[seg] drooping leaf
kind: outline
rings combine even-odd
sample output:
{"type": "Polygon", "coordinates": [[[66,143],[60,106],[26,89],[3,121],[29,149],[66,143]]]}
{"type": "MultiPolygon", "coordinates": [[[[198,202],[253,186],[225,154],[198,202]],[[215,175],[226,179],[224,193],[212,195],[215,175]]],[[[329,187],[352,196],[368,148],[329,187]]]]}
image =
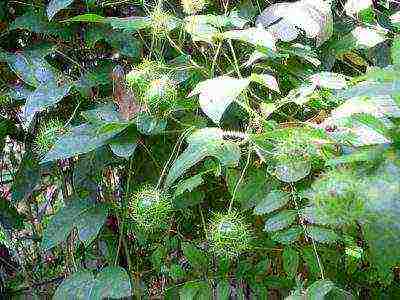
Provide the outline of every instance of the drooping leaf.
{"type": "Polygon", "coordinates": [[[40,180],[40,167],[36,158],[32,152],[28,151],[24,155],[16,174],[11,187],[11,198],[13,203],[17,203],[21,201],[26,200],[32,193],[40,180]]]}
{"type": "Polygon", "coordinates": [[[72,230],[73,228],[77,228],[80,240],[88,244],[95,238],[106,220],[107,214],[107,210],[104,205],[91,203],[86,199],[74,199],[69,201],[67,205],[59,210],[51,219],[45,230],[43,235],[42,246],[44,250],[50,249],[66,239],[68,235],[72,230]]]}
{"type": "Polygon", "coordinates": [[[275,241],[284,244],[290,244],[294,242],[299,239],[303,231],[303,229],[299,226],[294,226],[286,230],[276,232],[270,237],[275,241]]]}
{"type": "Polygon", "coordinates": [[[64,299],[95,300],[100,300],[106,298],[110,298],[117,299],[131,296],[132,292],[129,277],[125,270],[120,267],[107,267],[97,274],[96,279],[90,271],[81,271],[73,274],[61,283],[61,284],[56,291],[53,299],[59,300],[64,299]]]}
{"type": "Polygon", "coordinates": [[[277,38],[284,41],[291,41],[297,38],[299,32],[297,27],[305,31],[306,35],[311,38],[316,38],[318,46],[322,44],[329,39],[333,31],[333,21],[330,4],[321,0],[302,0],[291,3],[286,2],[274,4],[266,8],[258,18],[256,23],[263,25],[265,27],[277,38]]]}
{"type": "Polygon", "coordinates": [[[284,271],[287,273],[290,278],[294,278],[297,274],[297,271],[299,266],[300,258],[298,252],[294,249],[290,247],[285,247],[285,248],[282,254],[283,266],[284,271]]]}
{"type": "Polygon", "coordinates": [[[64,9],[70,5],[71,3],[72,5],[73,0],[51,0],[47,6],[47,14],[50,21],[60,10],[64,9]]]}
{"type": "Polygon", "coordinates": [[[185,193],[186,192],[190,192],[194,190],[197,187],[203,184],[203,182],[204,182],[201,174],[197,174],[197,175],[191,177],[187,179],[181,181],[177,184],[174,196],[177,197],[185,193]]]}
{"type": "Polygon", "coordinates": [[[241,30],[237,30],[227,31],[223,33],[223,37],[226,39],[238,40],[249,43],[257,47],[264,47],[273,51],[277,50],[275,45],[276,41],[274,36],[269,32],[262,27],[254,27],[241,30]]]}
{"type": "Polygon", "coordinates": [[[218,128],[203,128],[195,132],[186,139],[189,145],[185,151],[179,156],[170,169],[165,182],[165,186],[168,187],[177,179],[193,166],[200,161],[207,157],[211,156],[217,158],[223,166],[235,166],[238,164],[240,157],[240,149],[237,144],[223,139],[224,134],[222,130],[218,128]]]}
{"type": "Polygon", "coordinates": [[[199,99],[200,106],[205,114],[218,125],[225,111],[232,102],[240,95],[242,91],[246,89],[250,81],[247,79],[237,79],[226,76],[222,76],[216,78],[207,80],[200,82],[188,96],[191,97],[197,94],[200,94],[199,99]]]}
{"type": "Polygon", "coordinates": [[[118,299],[126,297],[130,297],[132,294],[130,279],[128,274],[123,268],[119,267],[106,267],[96,276],[95,282],[93,286],[92,295],[92,299],[102,299],[107,298],[118,299]]]}
{"type": "Polygon", "coordinates": [[[289,194],[286,193],[279,190],[273,190],[259,203],[257,205],[254,209],[254,214],[259,215],[270,213],[284,206],[288,203],[290,199],[289,194]]]}
{"type": "Polygon", "coordinates": [[[191,36],[193,41],[202,41],[212,43],[214,38],[219,32],[218,28],[226,27],[235,28],[242,28],[247,22],[247,20],[243,19],[238,16],[233,14],[229,16],[221,15],[213,15],[197,15],[189,16],[185,18],[185,29],[191,36]]]}
{"type": "Polygon", "coordinates": [[[88,124],[83,124],[73,128],[68,132],[59,138],[51,150],[46,154],[41,163],[67,158],[89,152],[107,143],[112,138],[125,129],[130,124],[126,123],[111,123],[103,126],[99,126],[88,124]]]}
{"type": "Polygon", "coordinates": [[[10,30],[15,30],[17,29],[22,30],[26,30],[40,34],[50,35],[55,36],[61,38],[65,40],[70,40],[73,35],[72,30],[67,26],[52,22],[49,22],[43,10],[30,9],[21,16],[17,17],[10,25],[10,30]]]}
{"type": "Polygon", "coordinates": [[[333,282],[329,280],[320,280],[315,282],[308,287],[306,291],[306,295],[307,299],[314,300],[324,300],[326,295],[332,290],[335,286],[333,282]]]}
{"type": "MultiPolygon", "coordinates": [[[[274,178],[268,178],[265,170],[254,169],[250,169],[246,172],[246,176],[244,177],[236,191],[235,200],[238,201],[243,209],[247,209],[252,208],[258,204],[269,194],[271,190],[277,187],[278,183],[272,179],[274,178]]],[[[242,173],[238,170],[233,169],[229,169],[227,173],[227,178],[228,188],[232,196],[235,189],[237,183],[242,173]]]]}
{"type": "Polygon", "coordinates": [[[62,100],[66,96],[67,96],[72,86],[71,84],[67,83],[60,85],[53,81],[49,81],[44,84],[39,85],[36,90],[31,93],[26,100],[25,110],[24,113],[27,120],[31,120],[35,113],[40,112],[48,108],[52,107],[62,100]]]}
{"type": "Polygon", "coordinates": [[[275,77],[271,75],[267,74],[260,74],[252,73],[250,77],[250,80],[254,82],[256,82],[270,89],[279,93],[280,93],[280,89],[279,88],[278,83],[275,77]]]}
{"type": "Polygon", "coordinates": [[[126,158],[127,159],[132,156],[135,151],[137,144],[138,135],[135,129],[126,129],[128,130],[124,132],[111,140],[109,143],[111,149],[114,154],[120,157],[126,158]]]}
{"type": "Polygon", "coordinates": [[[26,51],[24,52],[19,52],[15,54],[9,54],[7,63],[8,62],[11,68],[16,74],[20,78],[25,82],[30,85],[35,87],[41,84],[44,84],[49,81],[54,81],[55,77],[51,66],[43,57],[44,52],[40,51],[26,51]]]}
{"type": "Polygon", "coordinates": [[[93,287],[94,277],[92,273],[88,271],[80,271],[82,272],[77,272],[73,274],[68,278],[62,282],[62,283],[57,289],[53,298],[57,300],[72,299],[90,299],[91,291],[93,287]]]}
{"type": "Polygon", "coordinates": [[[268,232],[272,232],[286,228],[292,224],[295,220],[297,217],[297,212],[293,210],[285,210],[267,219],[265,223],[264,230],[268,232]]]}
{"type": "Polygon", "coordinates": [[[311,163],[308,159],[300,158],[299,157],[288,160],[277,162],[276,167],[275,165],[274,175],[280,180],[287,183],[296,182],[304,178],[310,174],[311,170],[311,163]]]}
{"type": "Polygon", "coordinates": [[[208,260],[204,253],[192,244],[190,243],[185,243],[183,246],[183,252],[185,256],[193,267],[199,270],[202,270],[207,269],[208,265],[208,260]]]}
{"type": "Polygon", "coordinates": [[[340,239],[339,237],[333,230],[325,228],[314,226],[308,226],[307,229],[307,235],[311,238],[317,242],[324,243],[333,243],[339,241],[340,239]]]}

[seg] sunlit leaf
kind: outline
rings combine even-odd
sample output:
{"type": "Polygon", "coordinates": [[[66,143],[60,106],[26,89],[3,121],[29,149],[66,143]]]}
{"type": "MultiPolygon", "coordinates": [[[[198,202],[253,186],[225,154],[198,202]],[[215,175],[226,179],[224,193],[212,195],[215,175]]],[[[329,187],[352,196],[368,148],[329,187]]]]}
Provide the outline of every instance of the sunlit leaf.
{"type": "Polygon", "coordinates": [[[336,73],[328,72],[322,72],[313,75],[309,78],[311,82],[317,86],[330,89],[342,89],[346,87],[347,85],[346,78],[344,75],[336,73]]]}
{"type": "Polygon", "coordinates": [[[250,81],[247,79],[237,79],[226,76],[222,76],[216,78],[207,80],[199,83],[189,95],[188,97],[190,97],[200,93],[199,100],[200,106],[205,114],[218,125],[225,111],[228,107],[248,86],[250,81]]]}
{"type": "Polygon", "coordinates": [[[179,156],[170,169],[165,182],[166,187],[170,186],[173,182],[181,176],[194,165],[205,158],[211,156],[217,158],[223,166],[236,166],[240,158],[240,149],[237,144],[223,139],[223,131],[218,128],[205,128],[196,131],[187,138],[188,146],[184,152],[179,156]]]}
{"type": "Polygon", "coordinates": [[[274,51],[276,50],[275,42],[275,37],[269,32],[261,27],[254,27],[241,30],[237,30],[227,31],[223,33],[223,37],[227,39],[239,40],[245,42],[249,43],[255,46],[265,47],[274,51]]]}
{"type": "Polygon", "coordinates": [[[297,38],[299,32],[296,27],[305,31],[306,35],[311,38],[316,38],[318,46],[320,45],[331,37],[333,30],[333,20],[330,6],[328,3],[321,0],[302,0],[291,3],[286,2],[274,4],[266,8],[257,19],[257,23],[261,24],[277,38],[284,41],[291,41],[297,38]]]}
{"type": "Polygon", "coordinates": [[[279,93],[280,93],[280,90],[276,79],[274,76],[267,74],[260,74],[252,73],[249,79],[254,82],[256,82],[267,87],[268,88],[279,93]]]}
{"type": "Polygon", "coordinates": [[[307,288],[306,295],[307,299],[314,300],[324,300],[326,295],[331,291],[333,290],[335,286],[334,283],[329,280],[320,280],[313,283],[307,288]]]}
{"type": "Polygon", "coordinates": [[[353,16],[361,12],[362,11],[367,9],[371,7],[373,3],[372,4],[372,0],[347,0],[345,7],[346,14],[350,16],[353,16]]]}

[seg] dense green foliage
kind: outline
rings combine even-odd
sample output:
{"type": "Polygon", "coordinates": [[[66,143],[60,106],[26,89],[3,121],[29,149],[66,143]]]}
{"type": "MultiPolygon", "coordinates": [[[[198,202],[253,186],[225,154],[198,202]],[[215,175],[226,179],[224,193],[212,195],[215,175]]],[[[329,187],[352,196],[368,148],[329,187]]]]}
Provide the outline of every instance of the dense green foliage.
{"type": "Polygon", "coordinates": [[[256,0],[217,1],[213,0],[129,1],[85,0],[17,1],[5,0],[0,6],[0,298],[101,299],[105,298],[168,299],[394,299],[400,295],[400,7],[399,1],[337,0],[260,1],[256,0]]]}

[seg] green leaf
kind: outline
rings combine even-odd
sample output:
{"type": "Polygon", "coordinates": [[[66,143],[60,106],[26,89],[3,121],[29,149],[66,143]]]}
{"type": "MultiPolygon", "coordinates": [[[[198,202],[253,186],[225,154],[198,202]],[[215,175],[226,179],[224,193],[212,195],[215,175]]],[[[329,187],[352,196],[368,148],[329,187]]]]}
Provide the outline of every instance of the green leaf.
{"type": "Polygon", "coordinates": [[[61,38],[65,40],[70,40],[73,35],[73,31],[66,26],[57,23],[49,22],[43,10],[28,9],[26,13],[21,16],[17,17],[10,25],[10,30],[14,30],[18,29],[33,32],[40,34],[51,35],[61,38]]]}
{"type": "Polygon", "coordinates": [[[129,33],[132,33],[137,31],[143,29],[147,28],[151,26],[151,19],[148,17],[137,17],[119,18],[109,17],[111,18],[107,18],[107,22],[115,29],[120,29],[129,33]]]}
{"type": "Polygon", "coordinates": [[[297,1],[292,3],[286,2],[274,4],[266,8],[257,19],[256,24],[260,24],[267,28],[275,36],[279,39],[289,42],[297,38],[299,32],[296,27],[302,29],[306,33],[307,37],[316,38],[318,46],[322,44],[329,39],[333,32],[333,19],[330,4],[321,0],[306,0],[304,1],[297,1]]]}
{"type": "Polygon", "coordinates": [[[50,21],[60,10],[64,9],[70,5],[73,1],[74,0],[51,0],[47,6],[47,14],[50,21]]]}
{"type": "Polygon", "coordinates": [[[93,287],[94,283],[94,277],[92,273],[88,271],[80,271],[82,272],[77,272],[73,274],[61,283],[61,284],[57,289],[54,295],[53,299],[57,300],[76,299],[81,299],[83,300],[90,299],[91,291],[93,287]]]}
{"type": "Polygon", "coordinates": [[[165,182],[165,186],[168,187],[193,166],[205,158],[211,156],[217,158],[223,166],[237,166],[240,158],[240,149],[237,144],[223,139],[224,132],[218,128],[204,128],[196,131],[186,139],[189,145],[185,151],[179,156],[170,169],[165,182]]]}
{"type": "Polygon", "coordinates": [[[373,3],[372,4],[372,0],[347,0],[346,4],[345,5],[345,10],[346,14],[350,16],[354,16],[367,9],[371,7],[373,3]]]}
{"type": "Polygon", "coordinates": [[[324,243],[332,243],[336,242],[340,240],[340,238],[333,230],[315,226],[307,226],[307,235],[311,238],[317,242],[324,243]]]}
{"type": "Polygon", "coordinates": [[[285,206],[289,201],[290,199],[289,194],[286,193],[279,190],[272,190],[254,209],[254,214],[259,215],[270,213],[285,206]]]}
{"type": "MultiPolygon", "coordinates": [[[[247,171],[245,176],[236,191],[235,200],[238,201],[243,209],[247,209],[251,208],[255,206],[262,201],[271,190],[277,186],[277,182],[272,179],[274,178],[268,178],[265,170],[253,168],[247,171]]],[[[227,180],[229,192],[233,195],[236,185],[242,173],[238,170],[232,169],[227,170],[227,180]]]]}
{"type": "Polygon", "coordinates": [[[90,13],[86,13],[88,14],[79,15],[65,20],[62,22],[81,22],[98,23],[102,23],[106,22],[107,18],[104,17],[96,14],[90,13]]]}
{"type": "Polygon", "coordinates": [[[311,170],[311,162],[307,159],[298,160],[300,158],[293,158],[293,159],[281,161],[278,161],[275,167],[274,174],[278,179],[284,182],[289,183],[295,182],[300,180],[304,178],[310,174],[311,170]]]}
{"type": "Polygon", "coordinates": [[[203,179],[201,174],[198,174],[196,175],[184,180],[182,180],[176,185],[176,189],[174,195],[174,197],[177,197],[185,193],[186,192],[190,192],[194,190],[196,188],[204,183],[203,179]]]}
{"type": "Polygon", "coordinates": [[[275,233],[271,236],[272,240],[284,244],[289,244],[294,242],[299,239],[303,231],[301,227],[299,226],[295,226],[283,231],[279,231],[275,233]]]}
{"type": "Polygon", "coordinates": [[[185,23],[185,29],[191,36],[193,41],[202,41],[212,43],[214,38],[219,32],[218,28],[225,27],[231,27],[242,28],[247,22],[247,20],[243,19],[236,15],[232,14],[230,16],[222,15],[213,15],[195,15],[186,17],[184,21],[185,23]]]}
{"type": "Polygon", "coordinates": [[[283,265],[283,269],[287,274],[290,278],[294,278],[297,274],[297,272],[299,265],[300,260],[298,252],[294,249],[290,247],[285,247],[283,252],[282,255],[283,265]]]}
{"type": "Polygon", "coordinates": [[[225,31],[222,35],[225,39],[229,39],[238,40],[249,43],[255,46],[264,47],[273,51],[276,51],[276,44],[275,46],[276,41],[273,35],[268,31],[261,27],[246,28],[248,29],[239,30],[225,31]]]}
{"type": "Polygon", "coordinates": [[[40,112],[48,108],[52,107],[62,100],[66,96],[67,96],[72,86],[71,84],[67,83],[60,85],[53,81],[50,81],[45,83],[38,86],[36,90],[31,93],[26,100],[25,110],[24,112],[25,116],[28,120],[32,119],[35,113],[40,112]]]}
{"type": "Polygon", "coordinates": [[[118,299],[126,297],[130,297],[132,295],[130,279],[127,273],[123,268],[119,267],[105,267],[97,276],[95,282],[93,286],[93,299],[102,299],[107,298],[118,299]]]}
{"type": "Polygon", "coordinates": [[[206,115],[218,125],[225,111],[228,107],[248,86],[250,81],[247,79],[237,79],[226,76],[222,76],[216,78],[210,79],[200,82],[188,96],[189,97],[199,94],[199,103],[201,108],[206,115]]]}
{"type": "Polygon", "coordinates": [[[43,58],[43,54],[39,51],[27,51],[23,52],[9,55],[9,59],[8,62],[11,68],[16,74],[20,78],[25,82],[30,85],[35,87],[45,83],[49,81],[54,81],[55,77],[50,64],[43,58]]]}
{"type": "Polygon", "coordinates": [[[136,130],[132,128],[133,129],[129,128],[121,134],[114,138],[109,142],[110,147],[113,153],[118,156],[127,159],[133,155],[137,146],[137,143],[138,135],[136,130]]]}
{"type": "Polygon", "coordinates": [[[41,163],[72,157],[81,154],[89,152],[107,143],[112,138],[125,129],[130,124],[126,123],[113,123],[100,126],[85,124],[73,128],[68,132],[59,138],[51,150],[46,154],[41,163]]]}
{"type": "Polygon", "coordinates": [[[92,204],[86,199],[77,199],[75,200],[70,200],[66,206],[62,208],[52,217],[43,234],[42,247],[44,250],[48,250],[59,244],[61,242],[65,240],[73,228],[77,228],[80,240],[88,244],[95,238],[103,225],[107,217],[107,211],[103,204],[92,204]]]}
{"type": "Polygon", "coordinates": [[[18,212],[14,206],[7,200],[3,198],[0,195],[0,229],[3,228],[7,230],[14,230],[18,229],[20,230],[24,229],[23,222],[25,218],[20,214],[18,212]]]}
{"type": "Polygon", "coordinates": [[[265,223],[264,230],[268,232],[272,232],[286,228],[289,226],[296,220],[297,216],[297,212],[293,210],[285,210],[283,211],[278,213],[270,218],[269,217],[265,223]]]}
{"type": "Polygon", "coordinates": [[[136,123],[138,131],[146,135],[157,135],[163,133],[167,125],[167,121],[163,119],[158,119],[146,113],[139,113],[136,118],[136,123]]]}
{"type": "Polygon", "coordinates": [[[62,282],[56,291],[53,299],[58,300],[68,299],[87,300],[100,300],[106,298],[118,298],[128,297],[132,295],[130,280],[126,271],[119,267],[106,267],[94,278],[93,274],[89,271],[81,271],[73,274],[62,282]]]}
{"type": "Polygon", "coordinates": [[[201,281],[193,281],[189,282],[186,282],[182,288],[180,290],[180,294],[179,292],[180,298],[178,299],[183,300],[192,300],[197,299],[206,300],[210,299],[211,294],[210,293],[210,288],[207,282],[201,281]],[[209,298],[206,297],[208,296],[209,298]]]}
{"type": "Polygon", "coordinates": [[[184,255],[189,261],[190,263],[195,269],[200,270],[206,270],[208,267],[208,260],[204,253],[196,247],[190,243],[184,243],[183,247],[183,251],[184,255]]]}
{"type": "Polygon", "coordinates": [[[217,289],[217,299],[222,300],[229,300],[230,298],[230,285],[228,281],[226,280],[222,280],[218,282],[217,289]]]}
{"type": "Polygon", "coordinates": [[[23,157],[13,181],[11,188],[11,199],[13,203],[18,203],[26,199],[30,196],[40,180],[41,171],[38,162],[36,158],[32,152],[28,151],[23,157]]]}
{"type": "Polygon", "coordinates": [[[310,285],[307,289],[306,294],[307,299],[314,300],[324,300],[326,295],[331,291],[333,290],[335,286],[334,283],[329,280],[319,280],[310,285]]]}
{"type": "Polygon", "coordinates": [[[256,82],[270,89],[279,93],[280,93],[280,90],[277,82],[274,76],[267,74],[260,74],[252,73],[249,79],[254,82],[256,82]]]}
{"type": "Polygon", "coordinates": [[[392,42],[391,53],[392,62],[397,68],[397,70],[400,66],[400,36],[395,37],[392,42]]]}

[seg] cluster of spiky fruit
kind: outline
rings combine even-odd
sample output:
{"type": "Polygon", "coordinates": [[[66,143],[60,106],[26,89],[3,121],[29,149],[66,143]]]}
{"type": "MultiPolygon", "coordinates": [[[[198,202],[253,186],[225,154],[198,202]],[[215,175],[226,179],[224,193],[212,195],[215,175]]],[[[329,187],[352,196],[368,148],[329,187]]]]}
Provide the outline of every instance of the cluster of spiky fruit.
{"type": "Polygon", "coordinates": [[[170,197],[164,193],[164,192],[152,187],[146,187],[134,194],[129,203],[129,215],[142,230],[146,232],[152,232],[152,233],[167,229],[171,220],[173,209],[172,203],[170,197]]]}
{"type": "Polygon", "coordinates": [[[208,237],[211,250],[217,255],[230,258],[236,257],[249,250],[252,236],[249,226],[244,221],[242,217],[237,212],[230,212],[225,214],[216,214],[211,222],[209,235],[208,237]]]}
{"type": "Polygon", "coordinates": [[[154,116],[162,118],[171,113],[176,105],[177,95],[177,91],[175,83],[165,72],[166,67],[159,63],[151,61],[145,61],[126,75],[126,80],[136,98],[147,111],[154,116]]]}

